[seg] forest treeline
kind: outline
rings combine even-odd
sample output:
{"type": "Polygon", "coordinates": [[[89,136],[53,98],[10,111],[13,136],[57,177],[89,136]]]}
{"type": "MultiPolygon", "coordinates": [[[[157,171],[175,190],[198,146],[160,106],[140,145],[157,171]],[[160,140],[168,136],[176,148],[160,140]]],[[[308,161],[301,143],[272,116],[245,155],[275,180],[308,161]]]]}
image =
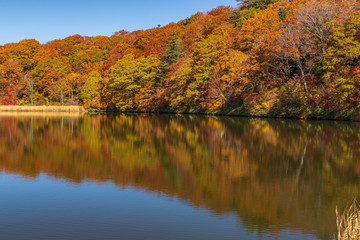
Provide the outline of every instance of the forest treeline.
{"type": "Polygon", "coordinates": [[[96,109],[116,109],[122,111],[212,112],[245,112],[252,115],[265,115],[275,112],[294,112],[294,114],[310,114],[314,112],[334,110],[355,109],[360,108],[360,3],[354,0],[244,0],[235,8],[220,6],[206,13],[199,12],[184,20],[161,27],[131,32],[123,30],[115,33],[109,37],[104,36],[88,37],[76,35],[42,44],[32,38],[0,46],[0,104],[9,105],[16,104],[20,105],[33,104],[75,105],[79,104],[96,109]]]}

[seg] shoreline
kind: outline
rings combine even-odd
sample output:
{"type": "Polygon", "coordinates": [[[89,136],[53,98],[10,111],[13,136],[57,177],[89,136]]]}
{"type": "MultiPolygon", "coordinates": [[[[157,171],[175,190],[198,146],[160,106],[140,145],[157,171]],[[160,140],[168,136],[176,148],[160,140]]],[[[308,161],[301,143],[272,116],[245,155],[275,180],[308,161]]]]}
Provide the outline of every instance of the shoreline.
{"type": "Polygon", "coordinates": [[[254,118],[281,119],[308,120],[317,120],[340,121],[360,122],[360,109],[327,110],[318,109],[310,111],[310,110],[301,108],[293,109],[276,110],[263,114],[251,114],[243,108],[235,108],[224,111],[209,112],[199,111],[194,111],[178,112],[169,110],[147,111],[121,111],[114,109],[86,109],[81,106],[27,106],[5,105],[0,105],[0,112],[3,116],[4,113],[67,113],[94,114],[160,114],[183,115],[192,115],[215,116],[243,117],[254,118]]]}
{"type": "Polygon", "coordinates": [[[181,112],[161,110],[155,111],[123,111],[106,109],[102,110],[96,109],[88,109],[88,114],[158,114],[181,115],[191,115],[214,116],[242,117],[252,118],[275,119],[309,120],[337,121],[360,122],[360,109],[329,110],[320,110],[320,109],[310,112],[307,110],[299,108],[300,109],[288,109],[283,111],[279,110],[275,111],[271,111],[266,114],[251,114],[242,108],[241,110],[237,109],[230,109],[226,111],[208,112],[198,111],[200,112],[194,111],[181,112]]]}

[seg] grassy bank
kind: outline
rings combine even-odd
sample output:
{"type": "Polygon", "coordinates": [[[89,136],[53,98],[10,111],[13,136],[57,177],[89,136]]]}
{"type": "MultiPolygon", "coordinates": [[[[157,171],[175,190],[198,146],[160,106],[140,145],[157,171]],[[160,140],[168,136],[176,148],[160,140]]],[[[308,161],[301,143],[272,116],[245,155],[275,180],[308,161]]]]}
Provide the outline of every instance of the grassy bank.
{"type": "Polygon", "coordinates": [[[26,106],[0,105],[0,112],[86,112],[86,109],[81,106],[26,106]]]}
{"type": "Polygon", "coordinates": [[[333,110],[314,109],[302,108],[289,108],[277,109],[266,111],[259,111],[254,113],[250,113],[242,104],[242,106],[232,107],[226,110],[210,111],[186,110],[188,111],[175,111],[168,109],[159,109],[155,111],[128,111],[122,112],[118,110],[114,109],[87,109],[89,113],[97,114],[116,113],[147,113],[170,114],[174,114],[207,115],[230,116],[239,117],[269,118],[296,119],[323,120],[331,120],[354,121],[360,121],[360,109],[351,108],[353,109],[333,110]]]}
{"type": "Polygon", "coordinates": [[[360,238],[360,213],[359,204],[355,201],[349,208],[342,213],[338,213],[338,209],[336,209],[337,221],[337,225],[338,231],[336,240],[359,240],[360,238]]]}
{"type": "Polygon", "coordinates": [[[270,109],[269,111],[261,111],[253,113],[248,112],[243,106],[232,108],[223,112],[224,115],[250,116],[255,117],[280,118],[304,119],[321,120],[335,120],[356,121],[360,121],[360,109],[350,108],[351,109],[333,110],[326,110],[318,108],[318,109],[300,108],[295,108],[270,109]]]}

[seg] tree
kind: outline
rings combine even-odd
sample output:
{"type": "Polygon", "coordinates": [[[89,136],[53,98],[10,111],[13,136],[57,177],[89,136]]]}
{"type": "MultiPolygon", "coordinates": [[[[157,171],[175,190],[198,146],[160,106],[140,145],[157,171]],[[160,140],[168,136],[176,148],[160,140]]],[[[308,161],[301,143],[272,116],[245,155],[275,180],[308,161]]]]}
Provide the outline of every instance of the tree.
{"type": "MultiPolygon", "coordinates": [[[[308,35],[304,35],[300,28],[296,25],[290,24],[283,29],[281,33],[277,38],[276,43],[277,49],[275,49],[276,54],[278,59],[283,62],[290,63],[292,62],[296,66],[300,73],[300,77],[302,81],[304,90],[307,95],[308,89],[307,79],[312,72],[316,60],[317,50],[315,46],[311,43],[311,39],[308,35]]],[[[288,71],[287,74],[291,74],[288,71]]],[[[285,67],[287,67],[286,63],[285,67]]]]}
{"type": "Polygon", "coordinates": [[[56,72],[54,73],[58,76],[53,78],[58,80],[54,82],[53,87],[49,90],[50,96],[53,100],[60,101],[62,105],[63,105],[65,101],[65,97],[70,93],[71,89],[70,85],[69,84],[64,78],[64,77],[59,74],[61,73],[56,72]]]}
{"type": "Polygon", "coordinates": [[[326,1],[321,1],[313,0],[308,2],[296,12],[295,19],[295,24],[300,27],[304,34],[308,34],[311,38],[312,42],[317,48],[321,50],[321,54],[324,54],[326,50],[326,46],[329,40],[330,31],[333,21],[336,17],[336,13],[334,7],[330,2],[326,1]]]}
{"type": "Polygon", "coordinates": [[[87,107],[91,106],[99,95],[99,84],[101,83],[102,79],[101,75],[96,71],[91,71],[93,72],[90,72],[85,81],[85,83],[83,87],[81,88],[80,97],[85,106],[87,107]]]}
{"type": "Polygon", "coordinates": [[[237,0],[235,1],[240,2],[241,9],[242,8],[255,8],[264,9],[269,5],[279,1],[281,0],[237,0]]]}
{"type": "Polygon", "coordinates": [[[217,53],[216,49],[220,38],[221,37],[217,35],[213,35],[199,43],[191,56],[192,60],[192,77],[193,81],[189,82],[187,87],[186,94],[189,105],[194,107],[199,105],[199,103],[204,101],[208,94],[208,83],[212,76],[215,61],[217,60],[217,53]]]}
{"type": "Polygon", "coordinates": [[[18,90],[18,85],[21,79],[22,70],[22,66],[19,61],[11,59],[0,65],[0,99],[3,104],[7,105],[11,105],[15,104],[17,100],[17,96],[19,89],[18,90]]]}
{"type": "Polygon", "coordinates": [[[233,24],[234,24],[235,27],[240,28],[241,28],[244,23],[249,19],[255,16],[260,10],[257,8],[250,7],[252,8],[247,8],[243,9],[239,8],[234,10],[231,14],[227,20],[229,22],[233,24]]]}
{"type": "Polygon", "coordinates": [[[329,46],[324,54],[324,69],[330,72],[338,72],[343,69],[347,70],[358,63],[359,58],[360,54],[360,41],[359,37],[360,31],[360,12],[356,12],[347,19],[345,23],[335,27],[331,31],[329,38],[329,46]]]}
{"type": "Polygon", "coordinates": [[[220,59],[219,64],[215,68],[213,76],[210,80],[210,86],[209,101],[208,108],[211,110],[215,110],[221,108],[228,108],[231,101],[235,96],[241,96],[241,94],[251,89],[250,83],[250,79],[248,77],[251,71],[255,69],[255,65],[251,65],[249,56],[239,51],[235,50],[230,50],[227,54],[220,59]]]}
{"type": "Polygon", "coordinates": [[[5,45],[6,47],[6,52],[7,50],[9,54],[8,58],[19,61],[23,67],[23,69],[27,71],[33,69],[34,65],[33,59],[32,59],[38,50],[40,43],[34,39],[27,39],[23,40],[18,43],[13,43],[5,45]]]}
{"type": "Polygon", "coordinates": [[[360,31],[360,12],[356,12],[347,18],[344,24],[341,24],[333,28],[329,37],[329,46],[324,54],[323,69],[327,72],[324,76],[328,97],[327,101],[325,103],[333,108],[340,108],[340,109],[353,107],[357,107],[360,101],[359,96],[359,71],[360,41],[359,37],[360,31]]]}
{"type": "Polygon", "coordinates": [[[80,89],[80,85],[82,84],[82,76],[80,74],[76,73],[69,73],[71,74],[67,75],[66,80],[70,88],[70,97],[73,102],[75,97],[77,95],[80,89]]]}
{"type": "Polygon", "coordinates": [[[326,1],[318,1],[312,0],[299,8],[296,12],[293,19],[286,24],[284,26],[280,34],[278,35],[275,46],[279,46],[276,51],[279,58],[280,58],[292,61],[298,70],[299,70],[305,93],[308,94],[308,79],[314,71],[315,65],[320,65],[324,59],[324,54],[328,45],[331,26],[336,15],[333,6],[326,1]]]}
{"type": "Polygon", "coordinates": [[[26,73],[25,73],[21,80],[21,85],[24,93],[28,98],[31,104],[34,104],[35,86],[35,79],[31,76],[31,72],[29,71],[26,73]]]}
{"type": "Polygon", "coordinates": [[[31,73],[32,77],[35,81],[35,89],[38,93],[40,95],[45,98],[49,98],[54,101],[61,102],[63,103],[66,95],[70,92],[68,84],[66,82],[66,76],[71,72],[67,57],[62,57],[64,58],[45,59],[38,63],[38,64],[31,73]]]}
{"type": "Polygon", "coordinates": [[[159,77],[161,79],[165,78],[169,69],[170,65],[178,61],[181,53],[181,41],[177,36],[176,32],[172,32],[169,37],[166,43],[166,48],[164,54],[162,55],[163,59],[160,70],[159,77]]]}
{"type": "Polygon", "coordinates": [[[166,83],[167,95],[167,100],[169,104],[174,110],[181,111],[186,110],[188,101],[187,94],[187,88],[189,84],[192,80],[192,61],[191,57],[186,59],[182,60],[177,63],[176,69],[166,83]]]}
{"type": "Polygon", "coordinates": [[[135,58],[135,55],[129,54],[119,61],[112,67],[107,84],[105,88],[105,98],[109,101],[110,105],[115,107],[122,111],[132,110],[136,110],[140,108],[147,108],[148,103],[147,98],[152,96],[155,90],[153,87],[155,86],[157,70],[160,65],[160,61],[154,56],[135,58]],[[142,95],[138,95],[141,89],[142,95]]]}

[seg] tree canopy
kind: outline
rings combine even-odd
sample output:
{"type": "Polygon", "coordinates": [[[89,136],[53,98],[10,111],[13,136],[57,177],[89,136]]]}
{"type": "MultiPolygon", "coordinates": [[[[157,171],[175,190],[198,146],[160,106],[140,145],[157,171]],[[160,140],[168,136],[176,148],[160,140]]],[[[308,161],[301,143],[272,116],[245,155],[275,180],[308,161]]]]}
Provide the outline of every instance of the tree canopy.
{"type": "Polygon", "coordinates": [[[206,13],[199,12],[184,20],[164,26],[131,32],[121,30],[109,37],[105,36],[89,37],[76,35],[42,44],[32,39],[0,46],[0,104],[82,104],[87,107],[104,108],[114,108],[124,111],[216,112],[242,107],[249,113],[261,115],[280,110],[301,109],[308,111],[360,108],[360,47],[360,7],[358,1],[324,0],[241,0],[236,8],[220,6],[206,13]]]}

